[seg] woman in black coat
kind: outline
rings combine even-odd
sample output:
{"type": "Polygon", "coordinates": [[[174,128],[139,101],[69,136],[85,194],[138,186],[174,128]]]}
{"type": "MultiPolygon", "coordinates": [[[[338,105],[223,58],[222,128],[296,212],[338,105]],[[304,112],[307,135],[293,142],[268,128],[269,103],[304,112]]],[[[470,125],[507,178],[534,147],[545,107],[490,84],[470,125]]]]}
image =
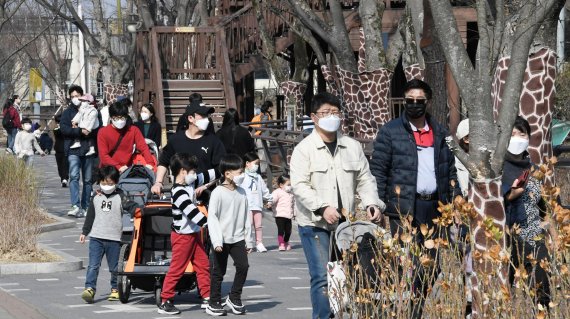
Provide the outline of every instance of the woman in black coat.
{"type": "Polygon", "coordinates": [[[141,107],[140,114],[140,120],[135,123],[135,126],[138,127],[144,137],[149,139],[155,142],[158,148],[161,146],[161,126],[157,119],[155,115],[155,111],[152,104],[145,104],[141,107]]]}
{"type": "Polygon", "coordinates": [[[245,128],[239,125],[239,115],[236,109],[230,108],[224,114],[222,126],[217,132],[216,134],[223,143],[227,153],[231,153],[236,154],[243,158],[244,155],[249,152],[255,151],[255,143],[249,131],[245,128]]]}

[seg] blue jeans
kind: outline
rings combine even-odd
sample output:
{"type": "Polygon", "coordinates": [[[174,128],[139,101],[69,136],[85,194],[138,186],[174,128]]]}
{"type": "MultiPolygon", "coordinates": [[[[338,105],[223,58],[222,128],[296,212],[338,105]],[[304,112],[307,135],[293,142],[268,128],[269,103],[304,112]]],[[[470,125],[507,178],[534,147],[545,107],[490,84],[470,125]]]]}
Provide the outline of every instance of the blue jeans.
{"type": "Polygon", "coordinates": [[[18,129],[17,128],[7,129],[7,148],[8,148],[13,151],[15,140],[16,134],[18,133],[18,129]]]}
{"type": "Polygon", "coordinates": [[[92,178],[93,158],[92,156],[86,157],[87,156],[68,155],[69,167],[69,182],[71,205],[80,207],[86,210],[90,201],[93,181],[92,178]],[[79,193],[79,182],[80,174],[82,175],[83,189],[81,199],[79,193]]]}
{"type": "Polygon", "coordinates": [[[310,292],[312,306],[313,310],[312,315],[312,319],[328,319],[330,316],[330,306],[327,291],[327,273],[326,266],[329,259],[329,248],[331,232],[321,228],[306,226],[298,226],[299,234],[308,266],[311,279],[310,282],[311,287],[310,292]]]}
{"type": "Polygon", "coordinates": [[[89,265],[87,269],[85,288],[92,288],[96,290],[97,279],[103,255],[106,256],[108,267],[111,274],[111,279],[110,281],[111,289],[117,289],[117,278],[116,274],[121,245],[120,241],[114,241],[96,238],[91,237],[89,243],[89,265]]]}

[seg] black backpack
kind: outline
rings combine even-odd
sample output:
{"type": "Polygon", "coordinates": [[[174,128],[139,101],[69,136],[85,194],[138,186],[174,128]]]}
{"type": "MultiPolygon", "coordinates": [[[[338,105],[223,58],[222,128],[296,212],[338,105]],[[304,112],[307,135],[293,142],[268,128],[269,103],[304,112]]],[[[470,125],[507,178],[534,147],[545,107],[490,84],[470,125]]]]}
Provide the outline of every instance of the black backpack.
{"type": "Polygon", "coordinates": [[[8,110],[5,114],[2,120],[2,125],[4,129],[9,130],[7,129],[12,129],[14,126],[13,119],[11,115],[11,112],[8,110]]]}

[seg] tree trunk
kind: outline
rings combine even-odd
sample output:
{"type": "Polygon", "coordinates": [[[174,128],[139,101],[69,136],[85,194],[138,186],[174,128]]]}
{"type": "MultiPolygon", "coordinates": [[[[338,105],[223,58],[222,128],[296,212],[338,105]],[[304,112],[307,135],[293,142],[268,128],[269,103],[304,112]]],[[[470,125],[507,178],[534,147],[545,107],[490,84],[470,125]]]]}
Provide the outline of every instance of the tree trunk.
{"type": "Polygon", "coordinates": [[[447,127],[448,125],[448,121],[449,111],[447,103],[447,92],[445,78],[445,57],[441,47],[437,38],[433,38],[429,46],[423,48],[425,63],[426,64],[424,81],[429,84],[433,91],[433,95],[430,104],[431,111],[430,112],[437,122],[447,127]]]}
{"type": "Polygon", "coordinates": [[[501,178],[487,179],[483,181],[470,181],[468,200],[474,207],[474,212],[471,219],[471,236],[474,243],[472,252],[474,273],[471,277],[473,287],[472,292],[473,318],[492,318],[497,315],[488,305],[488,297],[483,296],[483,292],[497,291],[497,284],[508,291],[508,261],[510,256],[505,253],[505,226],[506,220],[501,189],[501,178]],[[496,277],[500,282],[494,282],[496,277]]]}
{"type": "Polygon", "coordinates": [[[385,3],[374,0],[364,0],[360,2],[359,9],[360,20],[361,20],[364,37],[364,47],[366,54],[365,62],[366,68],[365,70],[376,70],[387,67],[386,57],[383,46],[382,35],[382,19],[385,7],[385,3]]]}

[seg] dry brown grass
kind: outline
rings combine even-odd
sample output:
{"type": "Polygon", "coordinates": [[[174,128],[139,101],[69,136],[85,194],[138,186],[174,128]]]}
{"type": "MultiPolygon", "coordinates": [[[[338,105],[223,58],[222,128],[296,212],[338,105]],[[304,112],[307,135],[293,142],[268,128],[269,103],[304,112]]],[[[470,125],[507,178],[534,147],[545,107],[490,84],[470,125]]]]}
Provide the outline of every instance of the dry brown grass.
{"type": "MultiPolygon", "coordinates": [[[[458,246],[448,241],[435,239],[436,229],[415,229],[408,224],[404,233],[394,238],[389,235],[377,234],[378,241],[374,259],[374,269],[378,276],[375,283],[363,274],[361,267],[349,267],[348,263],[361,264],[357,253],[357,245],[353,244],[352,248],[343,254],[346,263],[344,269],[347,276],[349,306],[338,318],[390,318],[407,319],[412,317],[410,306],[412,302],[417,303],[423,297],[417,296],[409,298],[413,280],[410,269],[418,265],[414,258],[430,270],[427,281],[436,283],[430,288],[426,300],[422,318],[438,318],[453,319],[464,318],[467,304],[467,288],[464,283],[466,273],[458,246]],[[429,257],[426,247],[437,249],[441,271],[439,275],[434,271],[436,261],[429,257]],[[417,231],[427,235],[423,242],[417,243],[411,238],[417,231]]],[[[480,282],[485,314],[482,318],[504,318],[515,319],[548,318],[555,319],[570,318],[570,210],[566,210],[551,199],[561,192],[559,188],[543,189],[543,197],[549,204],[548,219],[556,225],[560,238],[560,244],[557,249],[550,249],[550,263],[544,260],[536,261],[537,266],[546,269],[550,276],[551,300],[549,305],[537,305],[535,287],[530,285],[528,280],[533,274],[527,274],[523,267],[517,271],[513,285],[501,285],[498,268],[512,266],[509,247],[502,251],[491,251],[478,258],[482,262],[487,262],[493,265],[491,272],[479,277],[485,279],[480,282]]],[[[449,204],[449,216],[444,212],[440,221],[445,220],[468,224],[470,216],[461,203],[449,204]]]]}
{"type": "Polygon", "coordinates": [[[45,261],[54,259],[53,255],[37,249],[37,242],[40,231],[40,226],[44,223],[49,222],[49,218],[39,206],[39,187],[35,176],[35,172],[13,157],[8,155],[0,155],[0,262],[11,261],[17,262],[30,261],[45,261]]]}

